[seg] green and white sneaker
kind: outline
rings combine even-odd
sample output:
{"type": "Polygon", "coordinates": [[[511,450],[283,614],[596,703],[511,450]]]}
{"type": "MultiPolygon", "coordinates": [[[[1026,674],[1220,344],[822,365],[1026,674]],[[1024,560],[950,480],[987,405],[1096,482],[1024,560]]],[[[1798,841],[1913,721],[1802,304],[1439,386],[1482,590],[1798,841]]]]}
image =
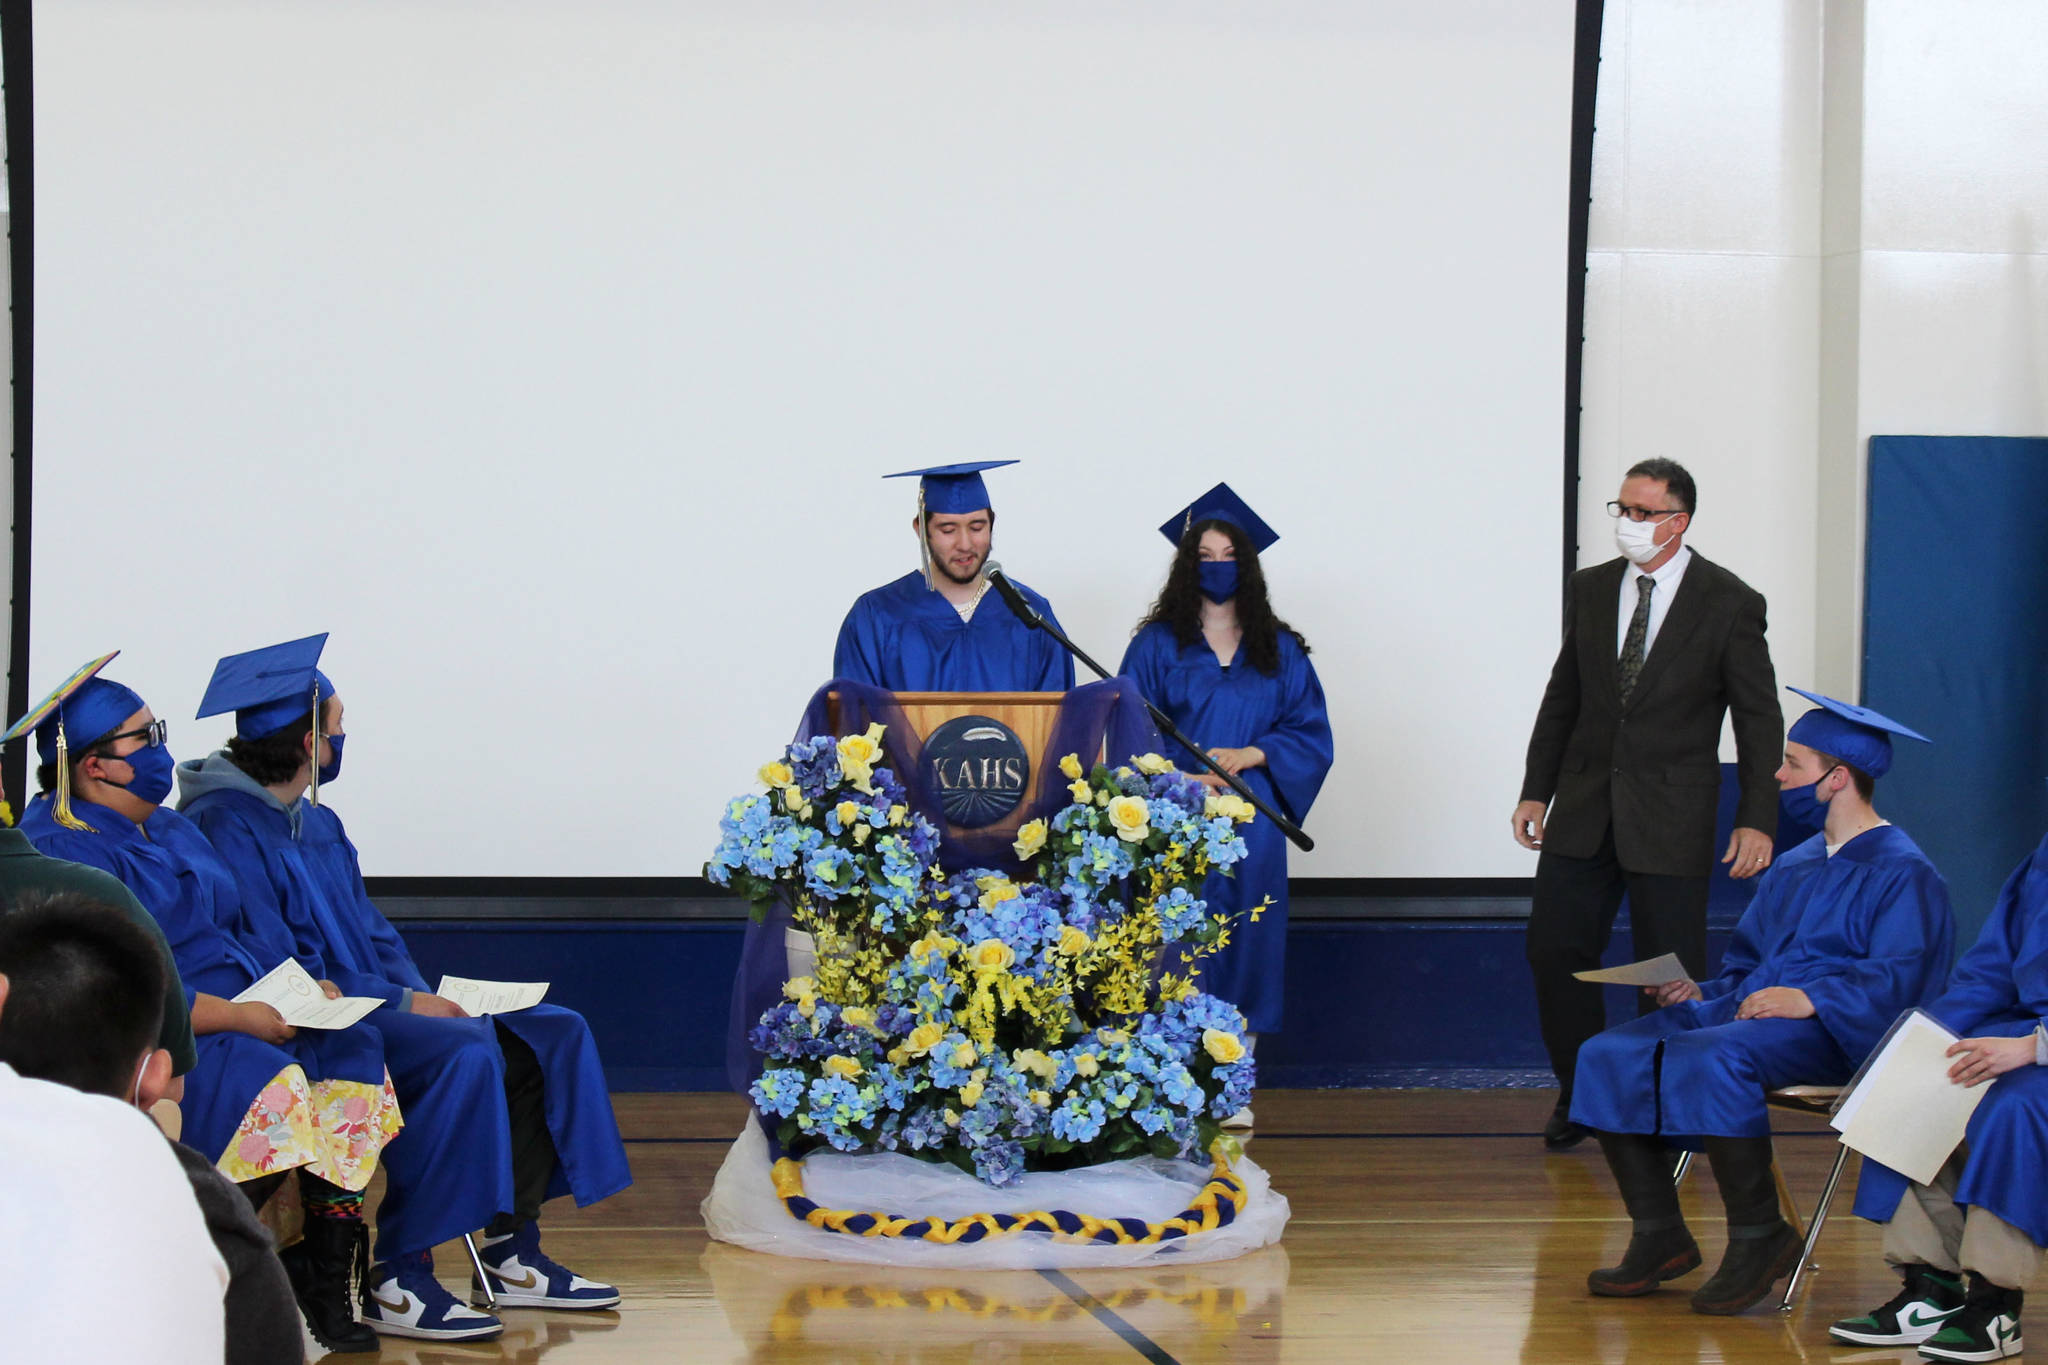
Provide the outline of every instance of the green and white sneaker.
{"type": "Polygon", "coordinates": [[[1837,1321],[1829,1329],[1829,1336],[1837,1342],[1870,1346],[1916,1345],[1934,1336],[1944,1324],[1963,1307],[1965,1297],[1962,1279],[1922,1264],[1899,1266],[1904,1283],[1899,1293],[1885,1304],[1865,1315],[1837,1321]]]}
{"type": "Polygon", "coordinates": [[[1964,1304],[1935,1335],[1918,1345],[1918,1355],[1927,1360],[1951,1362],[1974,1362],[1993,1361],[2020,1355],[2024,1346],[2018,1317],[2025,1297],[2021,1290],[2002,1288],[1973,1273],[1964,1304]]]}

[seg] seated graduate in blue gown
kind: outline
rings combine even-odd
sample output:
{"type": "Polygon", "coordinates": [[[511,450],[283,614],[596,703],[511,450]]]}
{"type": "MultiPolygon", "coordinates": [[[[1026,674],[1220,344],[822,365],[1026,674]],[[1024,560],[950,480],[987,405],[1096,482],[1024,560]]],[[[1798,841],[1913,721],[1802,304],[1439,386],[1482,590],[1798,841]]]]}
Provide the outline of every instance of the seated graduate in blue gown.
{"type": "MultiPolygon", "coordinates": [[[[920,540],[921,568],[859,597],[842,623],[834,655],[834,675],[893,691],[1068,691],[1074,686],[1073,660],[1052,637],[1022,622],[992,591],[984,571],[989,559],[995,515],[981,472],[1018,462],[1005,460],[961,463],[886,475],[920,478],[919,504],[912,525],[920,540]]],[[[1058,623],[1047,600],[1023,584],[1015,583],[1028,602],[1049,621],[1058,623]]]]}
{"type": "Polygon", "coordinates": [[[1793,823],[1822,830],[1783,855],[1762,875],[1714,979],[1651,987],[1663,1008],[1597,1035],[1580,1048],[1571,1118],[1597,1134],[1633,1223],[1632,1239],[1621,1263],[1588,1276],[1593,1294],[1642,1295],[1698,1266],[1701,1257],[1679,1211],[1669,1144],[1703,1144],[1724,1202],[1730,1242],[1718,1271],[1691,1299],[1695,1312],[1738,1314],[1764,1297],[1795,1266],[1802,1240],[1779,1214],[1765,1092],[1784,1085],[1845,1083],[1901,1011],[1934,996],[1953,948],[1953,919],[1944,880],[1906,833],[1883,820],[1872,806],[1874,782],[1892,766],[1891,735],[1925,738],[1872,711],[1792,688],[1819,705],[1791,728],[1778,778],[1784,812],[1793,823]]]}
{"type": "Polygon", "coordinates": [[[1918,1345],[1924,1357],[1946,1360],[1989,1360],[2019,1354],[2023,1345],[2018,1319],[2024,1298],[2039,1273],[2048,1236],[2048,839],[2011,874],[1976,943],[1957,963],[1946,990],[1925,1009],[1960,1037],[1950,1075],[1959,1085],[1989,1085],[1967,1125],[1965,1140],[1931,1185],[1920,1185],[1873,1161],[1864,1161],[1855,1205],[1857,1214],[1885,1224],[1884,1256],[1903,1278],[1901,1293],[1871,1313],[1834,1323],[1829,1335],[1844,1343],[1881,1346],[1918,1345]]]}
{"type": "MultiPolygon", "coordinates": [[[[1272,612],[1260,557],[1279,536],[1225,484],[1219,484],[1159,528],[1177,550],[1158,602],[1138,628],[1119,668],[1178,728],[1273,807],[1298,823],[1304,822],[1333,761],[1333,739],[1325,696],[1302,636],[1272,612]]],[[[1240,920],[1229,948],[1202,963],[1203,989],[1238,1005],[1254,1034],[1276,1032],[1282,1025],[1288,902],[1286,839],[1272,822],[1257,818],[1244,829],[1248,855],[1228,874],[1211,875],[1201,894],[1212,907],[1229,913],[1271,900],[1256,924],[1240,920]]],[[[1211,774],[1199,770],[1195,776],[1222,792],[1229,789],[1211,774]]]]}
{"type": "Polygon", "coordinates": [[[294,952],[278,924],[245,922],[233,883],[200,834],[161,803],[172,789],[174,767],[163,726],[135,691],[96,675],[113,654],[86,664],[7,732],[8,739],[35,730],[41,792],[25,810],[19,829],[41,853],[103,870],[123,883],[160,927],[182,982],[197,1044],[182,1096],[183,1141],[209,1159],[260,1208],[288,1175],[296,1179],[306,1215],[304,1240],[282,1253],[302,1311],[315,1336],[332,1351],[375,1351],[376,1336],[357,1322],[350,1278],[366,1243],[361,1196],[404,1122],[389,1078],[381,1034],[369,1020],[341,1030],[295,1030],[268,1004],[233,1000],[294,952]]]}
{"type": "Polygon", "coordinates": [[[392,1169],[416,1159],[421,1168],[401,1193],[397,1180],[379,1215],[378,1264],[371,1270],[364,1319],[388,1335],[425,1335],[450,1325],[420,1317],[433,1295],[431,1246],[482,1228],[481,1255],[500,1307],[609,1308],[620,1302],[617,1289],[574,1275],[539,1251],[537,1220],[544,1200],[568,1193],[584,1206],[624,1190],[631,1177],[594,1041],[580,1014],[548,1003],[497,1017],[473,1018],[430,990],[403,941],[367,896],[355,851],[335,811],[319,802],[321,786],[339,778],[345,744],[342,701],[317,665],[325,634],[221,659],[200,710],[201,717],[234,710],[237,730],[224,751],[179,766],[180,812],[202,831],[232,873],[245,905],[281,922],[295,939],[300,960],[316,962],[347,994],[380,997],[390,1007],[374,1013],[410,1124],[446,1134],[440,1141],[411,1143],[411,1130],[392,1147],[392,1169]]]}

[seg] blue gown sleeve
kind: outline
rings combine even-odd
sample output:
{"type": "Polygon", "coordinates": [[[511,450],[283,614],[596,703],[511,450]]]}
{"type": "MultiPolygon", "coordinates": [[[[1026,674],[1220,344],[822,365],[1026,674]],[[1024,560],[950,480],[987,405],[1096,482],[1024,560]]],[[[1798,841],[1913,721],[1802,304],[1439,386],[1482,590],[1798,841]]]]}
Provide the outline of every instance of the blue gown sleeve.
{"type": "Polygon", "coordinates": [[[1762,962],[1761,942],[1768,934],[1767,923],[1777,912],[1783,878],[1774,878],[1768,868],[1755,895],[1739,919],[1715,976],[1698,984],[1702,1000],[1717,999],[1736,989],[1762,962]]]}
{"type": "Polygon", "coordinates": [[[1842,907],[1840,912],[1860,916],[1866,925],[1866,953],[1840,961],[1836,971],[1799,985],[1813,1003],[1819,1021],[1848,1057],[1858,1062],[1866,1056],[1903,1009],[1926,1002],[1941,978],[1941,964],[1948,961],[1952,953],[1953,917],[1945,883],[1929,865],[1915,864],[1902,869],[1881,886],[1867,883],[1857,890],[1855,905],[1842,907]]]}
{"type": "Polygon", "coordinates": [[[880,640],[874,624],[874,613],[864,599],[856,602],[845,617],[835,647],[832,677],[847,678],[874,686],[883,686],[880,664],[880,640]]]}
{"type": "Polygon", "coordinates": [[[1334,744],[1325,696],[1313,666],[1290,635],[1282,638],[1280,709],[1273,723],[1251,742],[1266,754],[1265,765],[1282,808],[1296,823],[1305,819],[1334,760],[1334,744]]]}
{"type": "MultiPolygon", "coordinates": [[[[383,978],[405,991],[431,992],[401,936],[369,897],[361,874],[357,849],[343,836],[355,914],[365,929],[381,964],[383,978]]],[[[409,1007],[410,1000],[402,995],[395,1003],[401,1008],[409,1007]]]]}
{"type": "Polygon", "coordinates": [[[310,940],[286,910],[270,875],[269,857],[241,820],[227,812],[209,811],[191,822],[198,827],[223,863],[230,869],[240,895],[244,921],[274,925],[274,938],[289,937],[292,958],[318,979],[331,980],[347,994],[365,994],[345,968],[328,962],[320,944],[310,940]]]}
{"type": "Polygon", "coordinates": [[[1987,1035],[2020,1036],[2036,1027],[2040,1020],[2022,1011],[2015,976],[2024,912],[2020,904],[2022,890],[2035,863],[2032,858],[2022,863],[2006,881],[1996,905],[1974,945],[1958,960],[1944,992],[1927,1008],[1929,1013],[1960,1036],[1987,1035]]]}

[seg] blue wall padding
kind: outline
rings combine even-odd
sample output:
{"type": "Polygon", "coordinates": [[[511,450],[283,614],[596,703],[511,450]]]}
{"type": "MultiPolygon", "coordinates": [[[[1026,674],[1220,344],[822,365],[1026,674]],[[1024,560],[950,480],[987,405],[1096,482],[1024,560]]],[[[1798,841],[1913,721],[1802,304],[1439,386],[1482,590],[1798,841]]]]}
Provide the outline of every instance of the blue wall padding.
{"type": "Polygon", "coordinates": [[[2048,438],[1877,436],[1870,441],[1862,702],[1930,736],[1933,747],[1899,741],[1892,773],[1878,785],[1879,811],[1909,832],[1944,873],[1956,908],[1959,950],[1973,942],[2007,875],[2048,830],[2048,521],[2048,438]]]}

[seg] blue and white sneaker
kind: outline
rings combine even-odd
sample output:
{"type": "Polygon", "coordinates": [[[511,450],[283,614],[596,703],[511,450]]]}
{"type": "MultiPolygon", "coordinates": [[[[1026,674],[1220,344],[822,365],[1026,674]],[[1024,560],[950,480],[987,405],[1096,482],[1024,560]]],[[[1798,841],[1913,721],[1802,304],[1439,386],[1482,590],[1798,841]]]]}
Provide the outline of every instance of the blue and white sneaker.
{"type": "MultiPolygon", "coordinates": [[[[479,1237],[479,1250],[497,1306],[563,1309],[604,1309],[618,1306],[622,1296],[614,1286],[590,1281],[557,1264],[540,1251],[538,1224],[528,1220],[512,1233],[500,1237],[479,1237]]],[[[472,1303],[485,1303],[483,1288],[473,1280],[472,1303]]]]}
{"type": "Polygon", "coordinates": [[[500,1319],[464,1305],[434,1277],[431,1252],[388,1260],[373,1267],[363,1292],[361,1320],[381,1335],[448,1341],[481,1340],[496,1337],[504,1331],[500,1319]]]}

